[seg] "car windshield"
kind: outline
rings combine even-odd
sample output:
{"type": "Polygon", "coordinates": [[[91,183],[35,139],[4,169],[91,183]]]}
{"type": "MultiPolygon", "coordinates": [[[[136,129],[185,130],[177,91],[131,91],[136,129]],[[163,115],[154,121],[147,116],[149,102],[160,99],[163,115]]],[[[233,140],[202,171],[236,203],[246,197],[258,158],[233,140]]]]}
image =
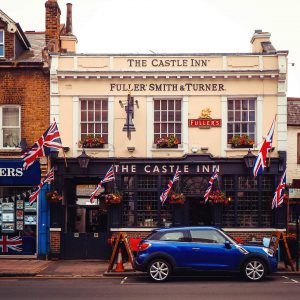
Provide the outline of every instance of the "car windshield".
{"type": "Polygon", "coordinates": [[[232,237],[228,234],[223,231],[222,229],[218,229],[218,231],[228,239],[231,243],[236,244],[237,244],[237,241],[232,237]]]}

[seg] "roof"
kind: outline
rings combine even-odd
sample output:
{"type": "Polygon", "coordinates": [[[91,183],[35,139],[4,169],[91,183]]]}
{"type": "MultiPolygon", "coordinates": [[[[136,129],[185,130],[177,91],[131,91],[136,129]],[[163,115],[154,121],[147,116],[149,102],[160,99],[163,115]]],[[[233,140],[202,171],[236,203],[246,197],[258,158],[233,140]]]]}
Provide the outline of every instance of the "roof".
{"type": "Polygon", "coordinates": [[[25,51],[18,57],[17,61],[22,62],[29,62],[27,63],[36,62],[43,62],[44,60],[42,56],[42,52],[45,47],[45,33],[43,32],[25,32],[25,34],[30,43],[31,46],[29,50],[25,51]]]}
{"type": "Polygon", "coordinates": [[[300,98],[290,98],[289,96],[287,103],[287,125],[290,126],[300,126],[300,98]]]}

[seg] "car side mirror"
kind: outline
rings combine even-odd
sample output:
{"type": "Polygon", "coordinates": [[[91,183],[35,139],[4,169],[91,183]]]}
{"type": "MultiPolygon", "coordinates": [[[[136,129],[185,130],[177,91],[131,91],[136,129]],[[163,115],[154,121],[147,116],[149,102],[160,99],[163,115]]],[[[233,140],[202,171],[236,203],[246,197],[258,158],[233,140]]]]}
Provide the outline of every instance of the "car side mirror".
{"type": "Polygon", "coordinates": [[[225,241],[225,245],[226,249],[231,249],[231,243],[229,241],[225,241]]]}

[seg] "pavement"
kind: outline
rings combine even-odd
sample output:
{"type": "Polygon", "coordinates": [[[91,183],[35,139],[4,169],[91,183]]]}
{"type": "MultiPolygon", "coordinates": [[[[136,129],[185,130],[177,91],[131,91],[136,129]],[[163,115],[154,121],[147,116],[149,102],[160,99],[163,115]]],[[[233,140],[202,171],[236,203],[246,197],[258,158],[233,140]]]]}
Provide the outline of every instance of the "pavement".
{"type": "MultiPolygon", "coordinates": [[[[21,277],[48,278],[100,278],[106,276],[138,276],[144,274],[133,270],[130,263],[124,263],[125,272],[116,272],[112,271],[108,272],[109,261],[101,260],[48,260],[26,259],[8,259],[0,258],[0,278],[21,277]]],[[[274,274],[283,276],[294,275],[300,276],[300,271],[292,271],[290,266],[286,267],[283,262],[278,262],[278,272],[274,274]]],[[[296,268],[295,263],[294,266],[296,268]]]]}

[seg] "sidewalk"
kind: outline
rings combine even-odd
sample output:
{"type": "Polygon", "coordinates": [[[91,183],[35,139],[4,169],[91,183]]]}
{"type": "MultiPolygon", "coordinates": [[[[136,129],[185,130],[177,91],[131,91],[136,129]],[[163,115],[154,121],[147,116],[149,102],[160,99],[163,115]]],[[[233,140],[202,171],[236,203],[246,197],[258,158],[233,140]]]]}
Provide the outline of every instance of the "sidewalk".
{"type": "MultiPolygon", "coordinates": [[[[26,276],[38,278],[100,278],[104,276],[137,276],[143,274],[143,273],[133,271],[129,263],[124,264],[125,272],[107,272],[109,262],[102,260],[64,260],[50,261],[31,259],[0,259],[0,277],[22,277],[26,276]]],[[[279,262],[278,267],[278,272],[274,274],[280,276],[287,275],[300,276],[300,271],[296,272],[292,272],[290,267],[286,268],[283,262],[279,262]]]]}

